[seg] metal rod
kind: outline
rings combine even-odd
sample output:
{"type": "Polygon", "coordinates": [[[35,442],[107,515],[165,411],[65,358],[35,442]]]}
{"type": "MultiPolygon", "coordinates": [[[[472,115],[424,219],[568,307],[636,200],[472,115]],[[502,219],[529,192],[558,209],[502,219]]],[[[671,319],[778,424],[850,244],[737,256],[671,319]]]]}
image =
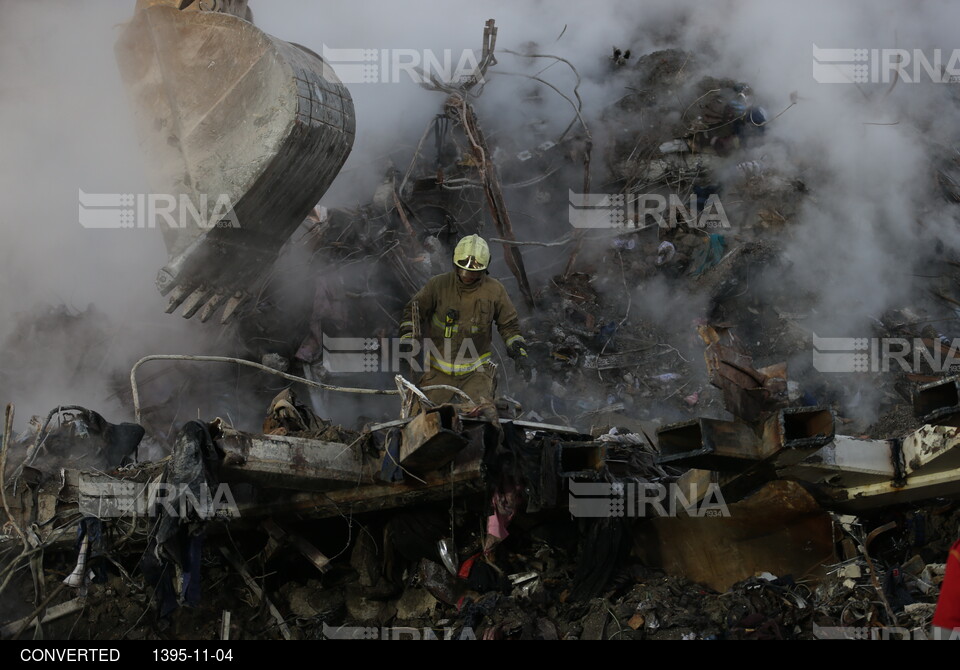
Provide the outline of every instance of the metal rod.
{"type": "MultiPolygon", "coordinates": [[[[177,355],[168,354],[166,355],[151,355],[142,358],[133,365],[130,374],[131,389],[135,413],[135,419],[137,423],[141,423],[141,411],[139,393],[136,378],[136,371],[144,363],[155,360],[183,360],[205,362],[214,362],[233,363],[257,369],[292,381],[323,390],[350,393],[377,395],[400,395],[398,390],[389,390],[335,386],[312,381],[297,376],[284,373],[264,365],[250,361],[231,357],[211,356],[177,355]]],[[[443,385],[422,387],[422,391],[435,390],[447,390],[467,399],[468,403],[473,401],[461,390],[451,386],[443,385]]]]}

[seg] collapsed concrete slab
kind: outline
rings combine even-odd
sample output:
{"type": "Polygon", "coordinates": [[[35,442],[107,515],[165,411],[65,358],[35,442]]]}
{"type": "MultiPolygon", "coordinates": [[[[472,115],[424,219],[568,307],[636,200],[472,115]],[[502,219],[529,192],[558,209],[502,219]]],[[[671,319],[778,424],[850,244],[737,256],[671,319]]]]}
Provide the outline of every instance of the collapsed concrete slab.
{"type": "Polygon", "coordinates": [[[246,482],[269,488],[317,491],[323,491],[354,486],[358,483],[372,481],[371,469],[364,466],[359,449],[345,444],[291,436],[269,435],[257,435],[226,429],[220,443],[225,454],[221,467],[221,477],[228,482],[246,482]]]}

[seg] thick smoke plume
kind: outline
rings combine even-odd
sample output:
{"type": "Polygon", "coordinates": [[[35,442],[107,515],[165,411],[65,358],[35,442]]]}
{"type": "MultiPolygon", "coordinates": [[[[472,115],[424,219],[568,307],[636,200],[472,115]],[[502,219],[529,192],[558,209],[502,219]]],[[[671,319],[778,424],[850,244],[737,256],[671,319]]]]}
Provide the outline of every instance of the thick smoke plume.
{"type": "MultiPolygon", "coordinates": [[[[539,134],[557,137],[575,117],[573,109],[559,94],[519,74],[541,77],[572,98],[576,78],[566,64],[511,55],[507,51],[556,55],[573,63],[579,73],[583,115],[595,138],[594,188],[603,191],[603,142],[617,137],[617,129],[603,124],[605,110],[629,93],[623,74],[612,71],[608,57],[614,44],[638,56],[667,47],[692,53],[698,73],[748,82],[772,116],[797,103],[770,124],[760,158],[802,179],[811,192],[784,239],[776,239],[788,263],[753,279],[770,286],[770,302],[782,299],[781,287],[812,298],[810,328],[825,336],[860,335],[889,308],[907,306],[928,280],[917,278],[940,242],[948,250],[960,246],[954,213],[936,194],[932,168],[937,156],[953,156],[957,111],[953,85],[924,83],[846,85],[817,83],[811,76],[812,48],[897,48],[952,53],[960,7],[940,2],[789,3],[785,2],[572,2],[487,3],[251,1],[256,23],[270,34],[321,52],[323,47],[432,50],[479,49],[483,22],[493,16],[499,25],[498,60],[475,107],[492,142],[527,149],[539,134]]],[[[22,418],[68,402],[88,405],[118,420],[131,417],[110,381],[141,356],[153,353],[223,353],[225,339],[217,330],[162,313],[164,302],[153,286],[155,272],[166,260],[159,232],[83,230],[77,223],[77,192],[139,193],[148,191],[130,112],[112,54],[117,25],[131,17],[133,1],[83,3],[49,0],[0,4],[0,304],[0,385],[22,418]],[[25,327],[41,314],[45,333],[25,327]],[[83,327],[67,325],[83,314],[83,327]]],[[[424,128],[443,103],[443,95],[404,83],[351,85],[357,112],[358,139],[352,156],[322,204],[348,208],[368,201],[390,164],[404,171],[424,128]]],[[[692,322],[707,310],[705,298],[660,283],[630,292],[632,318],[655,321],[687,343],[692,322]]],[[[536,200],[508,194],[519,239],[556,240],[571,232],[567,222],[536,200]]],[[[539,287],[564,268],[568,247],[530,251],[532,276],[539,287]]],[[[220,401],[190,398],[184,416],[226,411],[220,401]]],[[[572,165],[553,205],[583,185],[579,164],[572,165]]],[[[587,245],[586,263],[611,258],[608,241],[587,245]]],[[[620,286],[603,287],[621,319],[626,305],[620,286]]],[[[498,253],[493,270],[520,300],[498,253]]],[[[695,102],[690,90],[677,86],[677,111],[695,102]]]]}

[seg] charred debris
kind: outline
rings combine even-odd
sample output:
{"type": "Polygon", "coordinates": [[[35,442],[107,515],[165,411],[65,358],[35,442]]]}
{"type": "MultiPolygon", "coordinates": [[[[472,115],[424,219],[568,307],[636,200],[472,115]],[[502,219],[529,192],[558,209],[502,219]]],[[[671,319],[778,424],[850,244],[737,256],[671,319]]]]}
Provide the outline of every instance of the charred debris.
{"type": "MultiPolygon", "coordinates": [[[[771,281],[785,262],[779,245],[810,193],[803,166],[771,160],[766,128],[804,110],[795,99],[770,114],[746,83],[712,77],[694,55],[670,49],[640,56],[615,48],[608,67],[628,92],[588,126],[578,88],[557,98],[570,109],[570,125],[552,137],[537,113],[556,103],[532,75],[529,99],[516,102],[530,120],[522,136],[490,132],[478,102],[492,66],[496,32],[489,24],[480,77],[454,86],[433,82],[443,99],[403,169],[389,165],[369,203],[352,209],[315,209],[247,308],[237,310],[221,341],[232,356],[146,357],[116,389],[135,421],[115,423],[91,408],[63,405],[18,427],[12,404],[6,411],[0,468],[4,521],[0,538],[0,633],[4,638],[203,639],[433,636],[462,639],[593,639],[812,638],[842,627],[899,628],[920,635],[929,626],[946,555],[960,524],[960,381],[939,370],[830,376],[812,367],[811,296],[771,281]],[[532,383],[502,375],[497,403],[429,406],[412,383],[390,371],[387,342],[405,301],[431,276],[447,270],[450,247],[462,235],[483,231],[503,253],[504,280],[525,309],[524,328],[538,372],[532,383]],[[336,371],[326,338],[372,338],[376,369],[367,375],[336,371]],[[570,227],[593,191],[605,191],[623,205],[621,226],[570,227]],[[241,386],[252,400],[239,410],[184,421],[190,397],[231,397],[241,386]],[[659,215],[636,204],[638,193],[695,205],[659,215]],[[677,304],[657,318],[639,302],[648,289],[677,304]],[[354,419],[335,422],[315,409],[338,407],[354,419]],[[286,289],[306,278],[312,283],[307,301],[286,289]],[[537,205],[536,223],[523,211],[537,205]]],[[[873,333],[949,350],[944,324],[957,324],[956,263],[942,248],[936,253],[943,281],[914,303],[878,316],[873,333]]],[[[96,314],[60,311],[32,315],[20,326],[22,336],[46,319],[71,329],[89,328],[96,314]]],[[[955,206],[949,160],[930,175],[955,206]]],[[[531,49],[524,58],[575,67],[531,49]]]]}

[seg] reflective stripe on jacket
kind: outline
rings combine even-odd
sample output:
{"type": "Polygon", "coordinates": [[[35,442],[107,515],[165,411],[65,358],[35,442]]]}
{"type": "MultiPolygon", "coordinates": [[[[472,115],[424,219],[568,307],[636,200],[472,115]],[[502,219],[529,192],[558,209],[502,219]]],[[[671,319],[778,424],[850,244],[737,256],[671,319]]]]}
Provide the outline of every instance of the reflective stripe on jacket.
{"type": "Polygon", "coordinates": [[[451,375],[463,375],[471,373],[491,358],[492,328],[494,323],[508,347],[516,341],[523,341],[519,326],[519,316],[502,283],[486,275],[473,286],[465,286],[454,272],[433,277],[406,306],[401,324],[401,337],[407,336],[413,331],[412,306],[415,301],[424,324],[421,330],[429,341],[425,342],[431,367],[451,375]]]}

